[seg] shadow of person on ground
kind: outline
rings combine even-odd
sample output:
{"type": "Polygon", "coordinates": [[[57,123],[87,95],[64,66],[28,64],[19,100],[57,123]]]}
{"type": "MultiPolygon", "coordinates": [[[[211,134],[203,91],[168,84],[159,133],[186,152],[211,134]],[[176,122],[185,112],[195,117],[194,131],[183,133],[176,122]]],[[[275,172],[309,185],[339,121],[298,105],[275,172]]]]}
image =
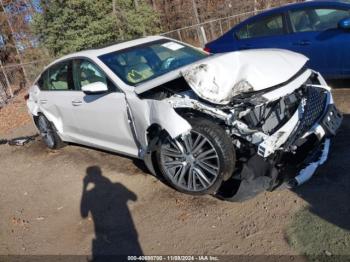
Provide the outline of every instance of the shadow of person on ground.
{"type": "Polygon", "coordinates": [[[320,167],[317,173],[308,183],[294,190],[300,197],[307,201],[310,205],[309,211],[332,224],[346,230],[350,230],[350,115],[344,115],[344,119],[341,127],[336,136],[331,143],[332,144],[328,161],[324,165],[320,167]]]}
{"type": "Polygon", "coordinates": [[[138,235],[136,230],[129,210],[127,204],[128,200],[136,201],[137,197],[134,193],[130,191],[120,183],[113,183],[107,178],[103,176],[100,167],[96,166],[92,166],[87,168],[85,177],[83,181],[83,191],[80,209],[82,218],[87,218],[90,211],[94,223],[95,233],[95,238],[92,242],[92,249],[93,261],[106,261],[115,258],[114,255],[142,255],[142,250],[138,240],[138,235]]]}

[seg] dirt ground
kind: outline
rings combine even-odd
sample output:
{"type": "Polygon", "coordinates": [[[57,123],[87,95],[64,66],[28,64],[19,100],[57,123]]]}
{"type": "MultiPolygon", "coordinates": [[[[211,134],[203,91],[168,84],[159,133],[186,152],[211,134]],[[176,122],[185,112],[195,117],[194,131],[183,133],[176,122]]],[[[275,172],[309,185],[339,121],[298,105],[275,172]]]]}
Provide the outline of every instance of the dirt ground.
{"type": "MultiPolygon", "coordinates": [[[[74,255],[109,254],[182,255],[297,255],[303,252],[295,243],[299,241],[298,235],[288,235],[290,225],[295,225],[295,215],[302,210],[307,210],[311,214],[342,230],[345,235],[350,234],[350,157],[350,118],[346,114],[350,112],[350,90],[340,89],[334,91],[337,103],[345,114],[344,123],[339,134],[334,141],[330,159],[313,180],[294,191],[286,190],[264,193],[251,200],[241,203],[231,203],[218,200],[210,196],[196,197],[186,195],[176,192],[148,173],[140,161],[88,148],[71,145],[57,151],[49,151],[39,139],[22,147],[0,145],[0,157],[1,161],[0,174],[0,255],[14,254],[19,255],[74,255]]],[[[35,129],[26,120],[18,127],[5,128],[0,131],[0,138],[35,134],[35,129]]],[[[319,255],[329,251],[320,249],[319,255]]],[[[4,119],[0,110],[1,123],[4,119]]],[[[307,222],[302,226],[308,228],[307,222]]]]}

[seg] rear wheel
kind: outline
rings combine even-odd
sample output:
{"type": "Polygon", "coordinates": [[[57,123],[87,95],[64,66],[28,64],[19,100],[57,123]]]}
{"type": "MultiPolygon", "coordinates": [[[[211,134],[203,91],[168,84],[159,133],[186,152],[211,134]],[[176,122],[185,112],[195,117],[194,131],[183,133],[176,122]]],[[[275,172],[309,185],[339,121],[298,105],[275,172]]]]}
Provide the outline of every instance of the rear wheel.
{"type": "Polygon", "coordinates": [[[189,120],[192,126],[190,134],[174,139],[168,136],[164,139],[157,154],[158,163],[160,170],[165,178],[173,187],[182,192],[192,194],[208,194],[215,193],[220,186],[223,180],[231,176],[233,172],[235,164],[235,152],[231,140],[221,127],[209,120],[198,118],[189,120]]]}
{"type": "Polygon", "coordinates": [[[41,114],[42,115],[39,115],[36,122],[41,136],[44,142],[48,148],[53,149],[57,149],[63,146],[64,144],[63,142],[58,135],[52,125],[45,116],[41,114]]]}

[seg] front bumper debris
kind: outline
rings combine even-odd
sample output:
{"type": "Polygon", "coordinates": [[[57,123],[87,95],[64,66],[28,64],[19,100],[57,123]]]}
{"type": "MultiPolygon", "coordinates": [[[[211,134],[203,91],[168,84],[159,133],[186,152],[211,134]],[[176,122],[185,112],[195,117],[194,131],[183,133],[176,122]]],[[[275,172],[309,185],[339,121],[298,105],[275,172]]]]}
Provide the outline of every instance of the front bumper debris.
{"type": "Polygon", "coordinates": [[[322,145],[322,146],[321,150],[316,153],[320,153],[320,157],[316,156],[313,162],[309,162],[306,167],[301,170],[298,175],[294,177],[294,178],[287,182],[288,187],[293,188],[297,186],[299,186],[311,179],[311,178],[315,173],[318,167],[322,165],[327,161],[329,153],[330,143],[330,139],[326,139],[322,145]]]}
{"type": "Polygon", "coordinates": [[[284,185],[291,188],[301,185],[310,179],[315,174],[318,167],[325,163],[328,158],[331,139],[336,133],[340,126],[343,118],[341,113],[337,109],[333,103],[333,99],[329,90],[319,87],[309,87],[309,91],[305,102],[302,106],[302,114],[298,108],[298,115],[294,115],[290,121],[294,126],[293,131],[289,131],[288,138],[278,150],[270,150],[275,152],[265,157],[263,153],[270,149],[258,147],[257,154],[253,156],[245,163],[244,163],[239,176],[234,176],[228,181],[224,183],[217,193],[217,197],[230,201],[243,201],[251,198],[264,191],[272,191],[284,185]],[[295,116],[299,116],[296,124],[295,121],[295,116]]]}
{"type": "Polygon", "coordinates": [[[328,109],[320,124],[326,133],[327,136],[334,136],[339,128],[342,122],[343,117],[342,115],[335,106],[334,104],[330,104],[328,107],[328,109]]]}

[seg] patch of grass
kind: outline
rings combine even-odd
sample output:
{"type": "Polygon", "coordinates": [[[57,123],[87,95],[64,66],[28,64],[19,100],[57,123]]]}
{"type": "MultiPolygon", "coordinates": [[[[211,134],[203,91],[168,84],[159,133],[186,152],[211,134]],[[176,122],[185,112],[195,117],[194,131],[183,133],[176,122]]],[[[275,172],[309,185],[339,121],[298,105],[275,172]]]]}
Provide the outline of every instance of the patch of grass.
{"type": "Polygon", "coordinates": [[[303,209],[295,215],[292,223],[287,231],[287,237],[290,244],[302,254],[307,256],[312,261],[350,261],[350,232],[326,221],[318,216],[312,213],[307,209],[303,209]]]}

